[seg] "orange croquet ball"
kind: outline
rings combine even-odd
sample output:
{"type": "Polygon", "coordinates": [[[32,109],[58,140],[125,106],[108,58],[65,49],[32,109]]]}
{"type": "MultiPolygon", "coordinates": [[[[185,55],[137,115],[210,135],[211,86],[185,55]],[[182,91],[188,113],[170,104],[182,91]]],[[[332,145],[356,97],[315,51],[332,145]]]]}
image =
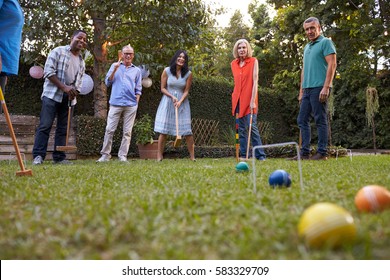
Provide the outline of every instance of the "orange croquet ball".
{"type": "Polygon", "coordinates": [[[323,202],[325,203],[317,203],[309,207],[303,212],[298,225],[298,235],[305,240],[306,244],[310,247],[326,247],[333,248],[352,241],[355,239],[356,233],[356,227],[353,218],[350,213],[343,208],[332,203],[323,202]]]}
{"type": "Polygon", "coordinates": [[[390,192],[385,188],[381,186],[375,185],[369,185],[360,189],[357,193],[355,197],[355,204],[357,208],[360,212],[380,212],[386,209],[386,208],[390,208],[390,192]]]}

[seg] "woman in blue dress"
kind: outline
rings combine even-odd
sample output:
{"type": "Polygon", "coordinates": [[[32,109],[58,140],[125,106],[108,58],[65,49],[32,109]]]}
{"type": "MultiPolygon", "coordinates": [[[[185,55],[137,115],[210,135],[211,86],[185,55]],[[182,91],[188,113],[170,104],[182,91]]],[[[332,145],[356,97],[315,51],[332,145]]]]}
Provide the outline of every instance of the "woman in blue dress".
{"type": "Polygon", "coordinates": [[[178,108],[178,124],[179,135],[185,138],[191,161],[195,161],[194,148],[194,141],[191,126],[191,114],[188,96],[192,81],[192,74],[188,67],[188,54],[183,50],[178,50],[172,58],[170,64],[170,66],[165,68],[161,76],[161,91],[163,95],[158,108],[156,115],[154,130],[155,132],[159,133],[158,146],[159,150],[157,158],[158,162],[162,160],[166,141],[168,135],[176,136],[176,128],[175,107],[178,108]]]}

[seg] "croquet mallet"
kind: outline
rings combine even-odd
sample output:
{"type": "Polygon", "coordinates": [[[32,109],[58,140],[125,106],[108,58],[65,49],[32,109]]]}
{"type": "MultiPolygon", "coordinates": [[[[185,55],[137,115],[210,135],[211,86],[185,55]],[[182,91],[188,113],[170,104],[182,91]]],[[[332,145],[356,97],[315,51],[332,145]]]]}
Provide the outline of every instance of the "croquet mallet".
{"type": "Polygon", "coordinates": [[[299,148],[303,147],[302,146],[302,137],[301,130],[299,130],[299,148]]]}
{"type": "Polygon", "coordinates": [[[251,134],[253,118],[253,110],[251,107],[250,112],[250,118],[248,134],[248,138],[247,147],[246,158],[248,161],[249,153],[250,146],[251,134]]]}
{"type": "Polygon", "coordinates": [[[9,128],[11,137],[13,142],[13,144],[17,157],[21,170],[22,171],[17,171],[16,174],[18,176],[32,176],[32,170],[26,170],[24,166],[24,165],[20,152],[15,135],[12,124],[9,114],[6,104],[5,100],[1,87],[0,88],[0,99],[6,120],[7,123],[9,128]]]}
{"type": "Polygon", "coordinates": [[[236,115],[235,129],[236,127],[235,131],[236,130],[235,137],[235,141],[236,155],[236,159],[238,163],[239,159],[239,145],[240,147],[239,140],[239,114],[237,110],[235,117],[236,115]]]}
{"type": "Polygon", "coordinates": [[[176,138],[174,142],[174,147],[179,147],[181,143],[182,138],[179,134],[179,130],[178,115],[178,108],[175,104],[175,110],[176,132],[176,138]]]}
{"type": "Polygon", "coordinates": [[[68,117],[67,124],[66,141],[65,146],[57,146],[56,149],[58,151],[73,151],[77,150],[77,147],[75,146],[69,146],[68,144],[70,132],[71,118],[72,111],[71,100],[69,100],[68,103],[68,117]]]}

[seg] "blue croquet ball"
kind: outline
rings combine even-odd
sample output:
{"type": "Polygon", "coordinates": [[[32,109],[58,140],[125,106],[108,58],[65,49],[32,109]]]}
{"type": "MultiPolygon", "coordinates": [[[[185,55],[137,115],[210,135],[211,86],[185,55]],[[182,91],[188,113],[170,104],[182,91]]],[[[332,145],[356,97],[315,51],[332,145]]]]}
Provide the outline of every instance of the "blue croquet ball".
{"type": "Polygon", "coordinates": [[[269,182],[270,186],[274,188],[277,187],[290,187],[291,183],[291,175],[287,172],[284,170],[275,170],[269,177],[269,182]]]}
{"type": "Polygon", "coordinates": [[[236,171],[239,172],[248,172],[249,170],[249,165],[245,162],[239,162],[236,166],[236,171]]]}

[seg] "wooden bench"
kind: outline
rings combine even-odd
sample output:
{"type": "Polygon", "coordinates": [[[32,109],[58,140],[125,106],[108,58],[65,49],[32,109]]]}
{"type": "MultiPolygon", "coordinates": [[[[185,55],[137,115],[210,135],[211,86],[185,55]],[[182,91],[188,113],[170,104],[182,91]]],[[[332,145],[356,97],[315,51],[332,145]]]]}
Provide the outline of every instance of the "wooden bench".
{"type": "MultiPolygon", "coordinates": [[[[34,142],[35,132],[39,122],[39,117],[20,115],[10,115],[10,117],[22,158],[28,160],[32,160],[33,157],[32,152],[34,142]]],[[[16,155],[8,125],[3,114],[0,114],[0,160],[5,160],[16,159],[16,155]]],[[[46,160],[52,160],[52,153],[54,149],[54,134],[56,125],[56,121],[55,119],[49,138],[46,160]]],[[[76,146],[76,135],[73,127],[71,125],[71,130],[68,145],[76,146]]],[[[67,152],[67,159],[77,159],[77,151],[70,152],[67,152]]]]}

